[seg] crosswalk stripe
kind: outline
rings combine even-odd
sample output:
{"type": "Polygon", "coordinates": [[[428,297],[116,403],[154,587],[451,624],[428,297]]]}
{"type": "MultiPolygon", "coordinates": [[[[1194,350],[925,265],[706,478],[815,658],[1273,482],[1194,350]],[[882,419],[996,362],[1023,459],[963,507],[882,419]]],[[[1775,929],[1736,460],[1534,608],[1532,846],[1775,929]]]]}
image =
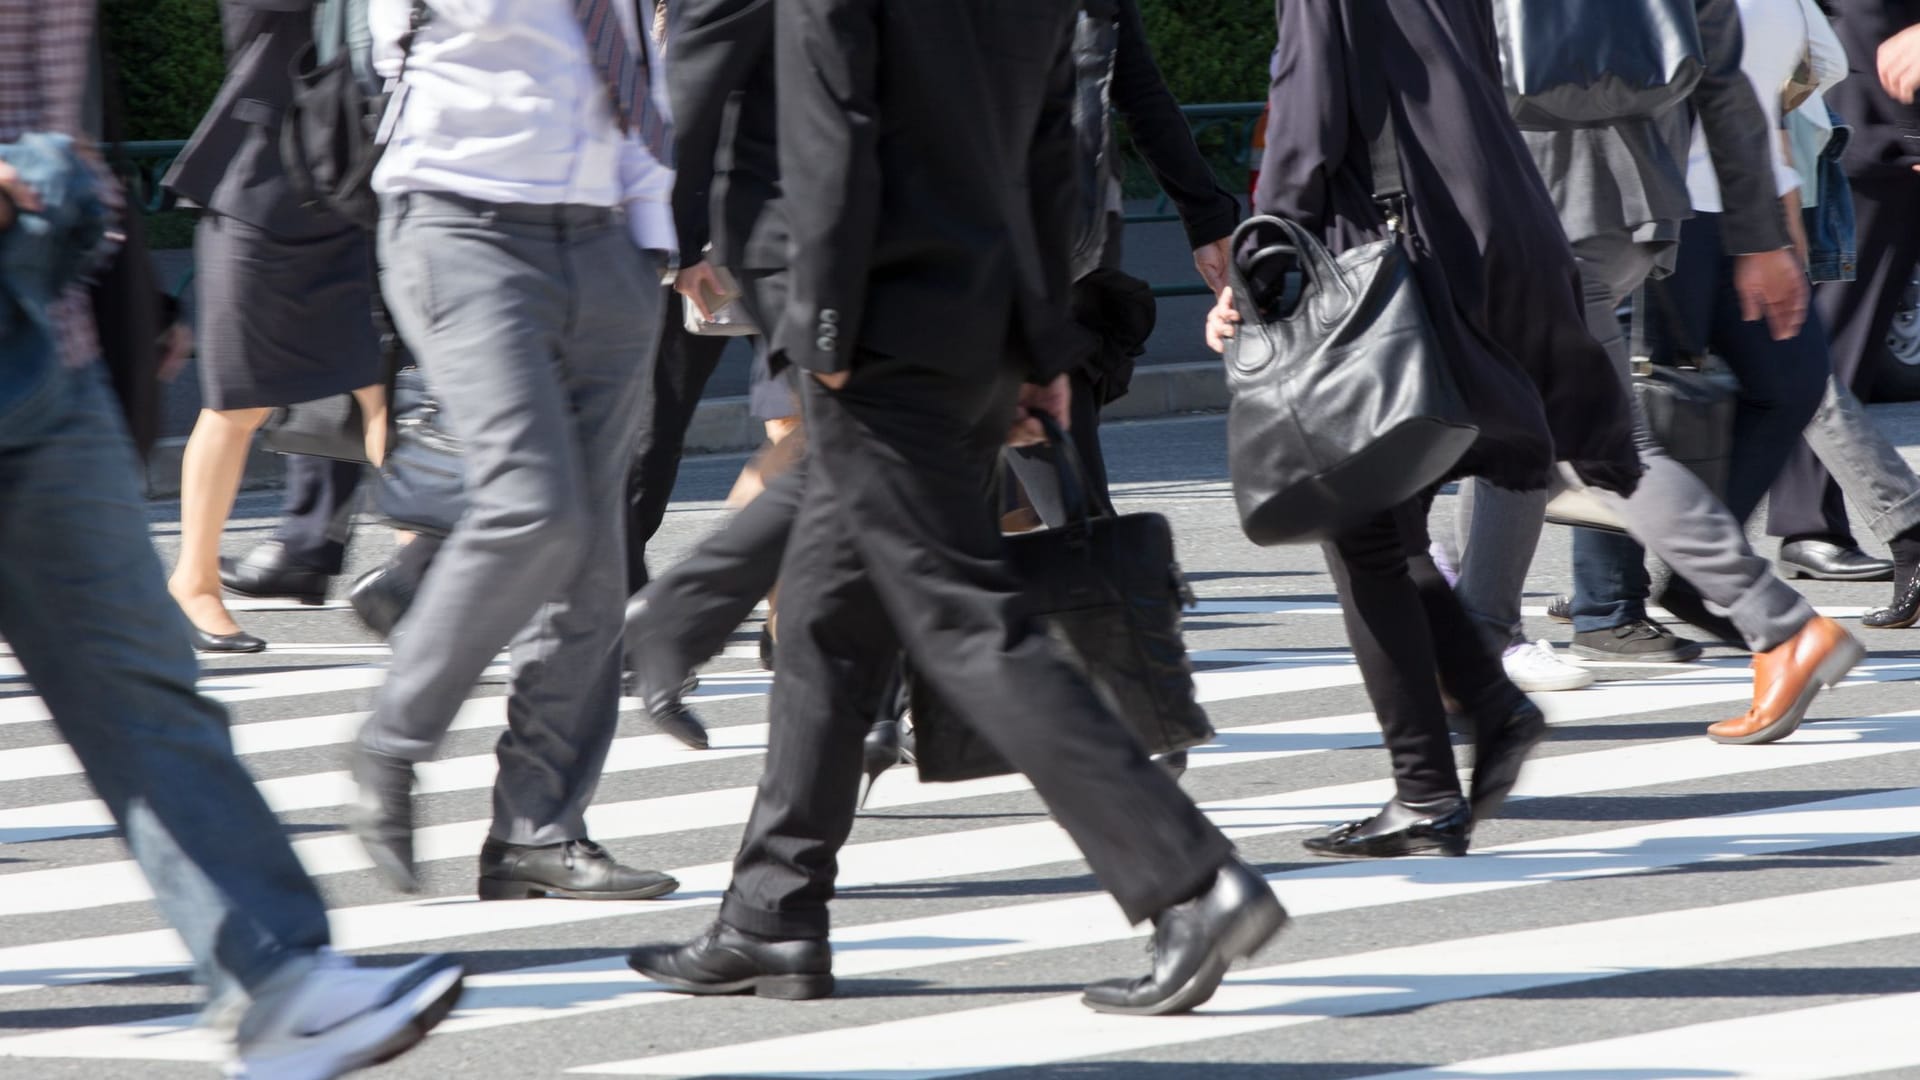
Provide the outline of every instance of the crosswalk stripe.
{"type": "Polygon", "coordinates": [[[1920,1041],[1909,1037],[1887,1038],[1889,1033],[1910,1029],[1920,1009],[1920,994],[1909,993],[1685,1026],[1631,1036],[1460,1063],[1445,1067],[1386,1073],[1372,1080],[1561,1080],[1572,1075],[1634,1077],[1712,1077],[1716,1080],[1811,1080],[1864,1075],[1920,1066],[1920,1041]]]}
{"type": "MultiPolygon", "coordinates": [[[[82,866],[10,874],[0,898],[0,917],[80,909],[149,900],[152,891],[131,858],[82,866]]],[[[605,842],[745,823],[755,792],[750,786],[599,805],[589,811],[591,833],[605,842]]],[[[1632,712],[1649,698],[1668,703],[1674,698],[1740,692],[1739,682],[1700,677],[1680,686],[1617,684],[1568,704],[1569,709],[1609,707],[1616,713],[1632,712]]],[[[1203,695],[1218,701],[1222,695],[1256,696],[1273,684],[1320,683],[1331,676],[1325,665],[1307,665],[1292,671],[1284,665],[1255,665],[1241,670],[1203,673],[1203,695]]],[[[416,857],[419,862],[471,858],[486,838],[491,819],[476,819],[416,829],[416,857]]],[[[347,834],[297,840],[292,846],[310,874],[321,876],[367,870],[372,866],[356,840],[347,834]]],[[[1739,761],[1728,750],[1699,742],[1671,752],[1712,776],[1739,761]]],[[[1365,801],[1321,805],[1317,813],[1294,822],[1299,826],[1334,823],[1340,816],[1327,814],[1326,805],[1345,806],[1351,811],[1379,803],[1386,796],[1373,794],[1374,786],[1362,786],[1354,797],[1365,801]]],[[[914,802],[944,801],[965,796],[942,784],[919,793],[914,802]]],[[[1592,791],[1617,784],[1621,773],[1597,773],[1592,791]]],[[[1902,669],[1895,664],[1868,671],[1868,677],[1902,669]]],[[[1013,786],[994,790],[1020,790],[1025,781],[1008,777],[1013,786]]],[[[482,769],[480,762],[456,768],[482,769]]],[[[699,760],[689,754],[682,762],[699,760]]]]}
{"type": "Polygon", "coordinates": [[[1678,969],[1920,933],[1920,882],[1897,882],[1477,937],[1262,967],[1233,976],[1201,1014],[1148,1020],[1092,1013],[1072,995],[681,1053],[577,1067],[568,1073],[646,1076],[724,1076],[738,1079],[884,1075],[889,1080],[927,1080],[1258,1033],[1324,1020],[1615,977],[1632,972],[1678,969]]]}
{"type": "MultiPolygon", "coordinates": [[[[1522,796],[1564,795],[1618,788],[1622,782],[1657,784],[1845,759],[1846,754],[1911,750],[1920,730],[1894,720],[1821,724],[1819,742],[1779,744],[1763,752],[1747,752],[1695,741],[1634,746],[1542,759],[1527,773],[1522,796]]],[[[731,874],[731,864],[723,862],[672,871],[684,887],[675,899],[634,904],[486,903],[450,898],[343,909],[333,913],[336,938],[342,948],[361,949],[714,905],[731,874]]],[[[841,887],[960,877],[1079,860],[1078,851],[1051,820],[924,837],[850,844],[840,854],[841,887]]],[[[185,960],[176,938],[163,933],[130,934],[0,949],[0,993],[173,969],[185,960]]],[[[1379,780],[1206,805],[1209,816],[1236,839],[1270,835],[1335,822],[1378,805],[1391,791],[1389,781],[1379,780]]],[[[1861,797],[1883,812],[1834,832],[1825,820],[1794,824],[1783,839],[1740,819],[1703,819],[1729,829],[1726,854],[1735,855],[1895,838],[1920,832],[1920,790],[1861,797]]],[[[1339,864],[1306,873],[1314,877],[1363,879],[1340,887],[1360,894],[1361,907],[1382,895],[1387,873],[1404,872],[1410,881],[1430,885],[1450,874],[1467,874],[1450,885],[1462,894],[1505,886],[1478,873],[1479,860],[1412,860],[1388,868],[1369,863],[1339,864]]],[[[1558,864],[1548,856],[1568,851],[1570,841],[1556,839],[1530,854],[1534,882],[1603,874],[1612,866],[1638,866],[1631,858],[1563,856],[1558,864]]],[[[1614,835],[1626,836],[1626,851],[1677,849],[1707,825],[1683,820],[1582,837],[1577,842],[1590,847],[1614,835]]],[[[657,823],[639,817],[634,827],[662,831],[657,823]]],[[[1850,799],[1813,807],[1851,807],[1850,799]]],[[[479,840],[460,852],[470,857],[479,840]]],[[[1304,913],[1301,898],[1288,901],[1304,913]]]]}
{"type": "MultiPolygon", "coordinates": [[[[1365,909],[1703,863],[1920,835],[1920,788],[1492,847],[1466,859],[1344,863],[1269,875],[1296,916],[1365,909]]],[[[1094,895],[849,928],[836,934],[836,972],[855,977],[1119,940],[1140,932],[1126,928],[1105,895],[1094,895]]],[[[476,978],[462,1008],[445,1030],[451,1033],[671,1001],[673,996],[651,991],[614,958],[496,973],[476,978]]],[[[205,1041],[179,1035],[192,1018],[173,1018],[0,1040],[0,1056],[161,1057],[217,1050],[205,1041]],[[161,1036],[184,1044],[174,1052],[155,1045],[161,1036]]],[[[763,1075],[754,1058],[689,1063],[689,1075],[763,1075]]],[[[832,1064],[836,1032],[800,1037],[829,1043],[818,1056],[811,1045],[774,1060],[832,1064]]],[[[1841,902],[1817,921],[1845,919],[1855,890],[1835,890],[1841,902]]],[[[865,859],[842,870],[843,885],[865,884],[865,859]]],[[[1901,883],[1904,910],[1920,902],[1920,882],[1901,883]]],[[[829,1065],[828,1076],[874,1068],[871,1062],[829,1065]]],[[[957,1038],[991,1040],[991,1023],[975,1032],[955,1027],[957,1038]]],[[[1753,955],[1816,947],[1788,945],[1758,949],[1753,955]]],[[[1890,928],[1878,937],[1920,932],[1920,922],[1911,929],[1890,928]]],[[[1083,1050],[1035,1060],[1058,1060],[1101,1051],[1083,1050]]],[[[1266,830],[1227,828],[1237,839],[1266,830]]],[[[1587,927],[1560,928],[1571,940],[1587,927]]],[[[1467,964],[1453,971],[1500,971],[1467,964]]],[[[1038,1001],[1024,1007],[1043,1012],[1051,1003],[1038,1001]]],[[[914,1073],[913,1077],[950,1075],[944,1072],[914,1073]]]]}

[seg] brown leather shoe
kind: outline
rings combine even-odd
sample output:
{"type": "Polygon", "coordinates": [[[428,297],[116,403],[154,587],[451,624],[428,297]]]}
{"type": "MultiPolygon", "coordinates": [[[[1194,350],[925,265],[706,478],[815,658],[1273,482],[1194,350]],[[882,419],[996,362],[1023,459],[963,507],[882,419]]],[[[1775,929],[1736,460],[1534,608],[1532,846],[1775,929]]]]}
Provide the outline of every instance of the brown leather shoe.
{"type": "Polygon", "coordinates": [[[1745,716],[1712,724],[1707,733],[1714,741],[1732,744],[1760,744],[1780,740],[1794,733],[1819,690],[1836,684],[1866,656],[1864,646],[1830,618],[1816,616],[1788,641],[1754,657],[1754,702],[1745,716]]]}

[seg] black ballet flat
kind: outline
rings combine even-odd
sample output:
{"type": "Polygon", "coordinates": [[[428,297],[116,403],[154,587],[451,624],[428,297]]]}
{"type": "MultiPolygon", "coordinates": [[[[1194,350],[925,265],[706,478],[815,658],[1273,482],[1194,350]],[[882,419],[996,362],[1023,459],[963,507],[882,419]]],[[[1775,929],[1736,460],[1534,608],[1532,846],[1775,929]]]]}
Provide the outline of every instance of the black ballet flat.
{"type": "Polygon", "coordinates": [[[209,653],[244,654],[257,653],[266,649],[267,641],[244,631],[229,635],[216,635],[207,633],[189,622],[190,634],[196,650],[209,653]]]}
{"type": "Polygon", "coordinates": [[[1385,858],[1428,853],[1455,857],[1467,854],[1474,819],[1470,805],[1465,798],[1446,799],[1430,807],[1416,807],[1395,799],[1388,802],[1379,813],[1366,820],[1341,824],[1323,836],[1303,840],[1304,846],[1316,855],[1341,858],[1385,858]]]}
{"type": "Polygon", "coordinates": [[[1862,626],[1877,629],[1902,629],[1911,627],[1920,621],[1920,572],[1907,577],[1903,585],[1897,587],[1891,606],[1870,612],[1862,618],[1862,626]]]}

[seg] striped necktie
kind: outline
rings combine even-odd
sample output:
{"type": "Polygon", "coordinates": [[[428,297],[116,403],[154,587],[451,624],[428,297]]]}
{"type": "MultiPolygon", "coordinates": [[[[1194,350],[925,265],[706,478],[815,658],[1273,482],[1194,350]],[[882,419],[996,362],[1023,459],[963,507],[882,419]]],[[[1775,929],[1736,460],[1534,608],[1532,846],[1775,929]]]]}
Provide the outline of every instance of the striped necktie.
{"type": "Polygon", "coordinates": [[[650,94],[650,64],[644,49],[637,53],[631,47],[624,27],[614,8],[615,3],[633,3],[633,0],[574,0],[575,15],[583,30],[590,59],[606,84],[616,121],[624,133],[638,133],[649,152],[664,165],[672,167],[672,149],[666,119],[656,107],[650,94]]]}

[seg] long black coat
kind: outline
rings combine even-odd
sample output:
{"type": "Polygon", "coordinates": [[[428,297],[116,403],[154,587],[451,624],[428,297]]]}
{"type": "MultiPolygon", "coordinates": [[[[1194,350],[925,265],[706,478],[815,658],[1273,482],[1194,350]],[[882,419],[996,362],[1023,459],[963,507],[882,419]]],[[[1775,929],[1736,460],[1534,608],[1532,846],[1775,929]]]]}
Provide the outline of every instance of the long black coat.
{"type": "Polygon", "coordinates": [[[1629,492],[1640,473],[1626,394],[1605,352],[1587,330],[1577,268],[1548,193],[1507,111],[1487,0],[1278,0],[1279,74],[1271,89],[1271,114],[1255,209],[1297,221],[1319,234],[1335,253],[1384,236],[1384,219],[1372,198],[1370,139],[1390,117],[1396,131],[1411,211],[1413,261],[1464,395],[1481,428],[1481,438],[1458,471],[1521,490],[1546,487],[1553,460],[1569,461],[1588,483],[1629,492]]]}

